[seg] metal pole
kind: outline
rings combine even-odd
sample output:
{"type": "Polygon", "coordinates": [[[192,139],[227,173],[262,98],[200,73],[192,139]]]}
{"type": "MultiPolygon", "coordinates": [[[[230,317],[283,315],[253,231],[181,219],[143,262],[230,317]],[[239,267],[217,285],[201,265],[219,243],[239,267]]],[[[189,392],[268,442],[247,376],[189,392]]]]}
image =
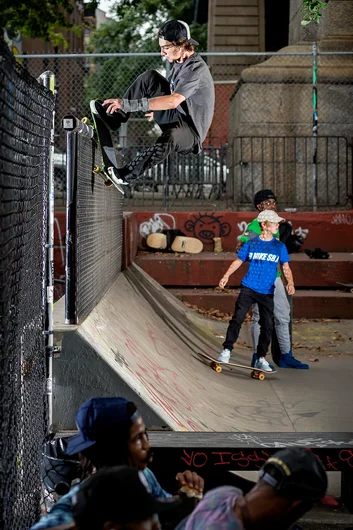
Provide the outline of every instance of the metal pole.
{"type": "MultiPolygon", "coordinates": [[[[46,287],[46,302],[47,306],[46,323],[46,328],[45,332],[46,336],[46,391],[48,398],[48,419],[49,429],[52,424],[52,416],[53,397],[52,378],[53,372],[52,365],[54,342],[54,327],[53,322],[54,300],[54,141],[55,119],[55,107],[52,114],[52,124],[50,142],[50,155],[48,181],[48,207],[47,230],[47,254],[46,258],[47,262],[47,267],[46,274],[47,278],[46,287]]],[[[38,80],[40,82],[55,95],[56,94],[55,85],[55,75],[50,71],[43,72],[38,80]]]]}
{"type": "Polygon", "coordinates": [[[77,185],[75,175],[76,160],[77,140],[77,135],[74,124],[70,117],[63,118],[63,128],[67,130],[66,147],[66,178],[67,182],[66,187],[66,255],[65,272],[66,270],[65,295],[65,324],[76,324],[75,282],[76,278],[75,258],[76,236],[76,199],[77,185]]]}
{"type": "Polygon", "coordinates": [[[312,75],[313,77],[312,84],[313,116],[313,126],[312,130],[313,142],[313,154],[312,177],[313,203],[313,211],[317,211],[317,196],[318,192],[317,169],[317,157],[318,139],[317,141],[318,133],[318,123],[317,100],[317,46],[315,41],[312,46],[313,62],[313,71],[312,75]]]}

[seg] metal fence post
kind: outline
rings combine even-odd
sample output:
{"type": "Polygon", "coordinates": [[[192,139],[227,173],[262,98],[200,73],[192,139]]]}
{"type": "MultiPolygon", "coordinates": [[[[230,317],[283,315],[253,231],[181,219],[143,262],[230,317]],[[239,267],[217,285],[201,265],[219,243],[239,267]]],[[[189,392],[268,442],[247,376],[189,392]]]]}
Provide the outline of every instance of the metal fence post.
{"type": "Polygon", "coordinates": [[[317,46],[315,41],[312,46],[313,60],[312,76],[313,76],[312,96],[313,100],[313,127],[312,131],[313,139],[313,155],[312,178],[313,200],[313,211],[317,211],[317,195],[318,191],[317,174],[317,156],[318,142],[317,138],[318,134],[318,124],[317,101],[317,46]]]}
{"type": "Polygon", "coordinates": [[[67,131],[66,142],[66,239],[66,254],[65,269],[66,273],[65,292],[65,324],[76,324],[75,298],[75,251],[76,243],[75,239],[76,235],[76,205],[77,183],[75,168],[76,166],[77,140],[77,134],[74,130],[75,126],[72,116],[67,116],[63,118],[63,128],[67,131]]]}
{"type": "MultiPolygon", "coordinates": [[[[46,246],[47,250],[46,261],[47,261],[46,274],[46,302],[47,306],[46,317],[46,347],[47,357],[46,362],[47,366],[46,381],[46,390],[48,398],[48,420],[49,428],[52,423],[52,402],[53,398],[52,381],[52,360],[54,344],[53,331],[54,287],[54,142],[55,120],[55,106],[52,115],[52,124],[50,142],[50,155],[48,179],[48,195],[47,242],[46,246]]],[[[55,75],[50,71],[46,71],[40,75],[38,80],[49,90],[55,95],[55,75]]]]}

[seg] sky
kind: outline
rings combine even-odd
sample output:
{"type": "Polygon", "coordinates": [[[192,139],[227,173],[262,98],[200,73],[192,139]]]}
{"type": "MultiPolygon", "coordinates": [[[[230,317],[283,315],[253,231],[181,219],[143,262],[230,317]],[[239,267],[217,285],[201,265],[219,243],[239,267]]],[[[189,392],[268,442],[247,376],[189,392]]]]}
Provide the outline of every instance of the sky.
{"type": "Polygon", "coordinates": [[[99,5],[99,9],[106,12],[108,14],[109,14],[110,8],[114,5],[115,1],[116,0],[100,0],[99,5]]]}

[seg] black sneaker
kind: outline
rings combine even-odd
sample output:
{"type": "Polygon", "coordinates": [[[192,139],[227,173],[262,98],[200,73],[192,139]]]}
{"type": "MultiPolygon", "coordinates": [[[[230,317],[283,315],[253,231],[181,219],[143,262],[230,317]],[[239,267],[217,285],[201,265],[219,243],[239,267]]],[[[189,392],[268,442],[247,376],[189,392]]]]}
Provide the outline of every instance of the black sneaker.
{"type": "Polygon", "coordinates": [[[311,259],[329,259],[329,257],[330,257],[328,252],[324,251],[320,248],[315,248],[313,251],[309,249],[305,249],[304,251],[310,258],[311,259]]]}
{"type": "Polygon", "coordinates": [[[90,108],[93,113],[99,115],[107,126],[113,131],[116,131],[125,120],[125,114],[121,112],[107,113],[105,108],[102,103],[102,100],[90,100],[90,108]]]}

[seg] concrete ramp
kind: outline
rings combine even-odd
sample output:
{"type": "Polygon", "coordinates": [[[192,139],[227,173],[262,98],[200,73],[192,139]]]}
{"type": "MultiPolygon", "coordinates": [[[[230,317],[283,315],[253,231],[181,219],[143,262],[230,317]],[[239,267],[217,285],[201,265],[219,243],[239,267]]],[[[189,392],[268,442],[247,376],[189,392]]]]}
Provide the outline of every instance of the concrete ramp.
{"type": "MultiPolygon", "coordinates": [[[[291,431],[295,430],[273,386],[279,375],[275,374],[262,382],[250,378],[250,372],[242,370],[217,374],[199,358],[197,351],[215,355],[219,352],[221,340],[216,340],[207,324],[207,320],[185,306],[147,275],[137,265],[133,265],[121,274],[104,298],[75,332],[96,354],[126,386],[117,385],[116,393],[129,390],[132,399],[139,399],[165,424],[174,430],[185,431],[291,431]]],[[[240,363],[249,364],[251,352],[235,348],[240,363]]],[[[82,359],[85,355],[83,345],[75,355],[82,359]]],[[[88,364],[86,356],[85,367],[92,371],[92,359],[88,364]]],[[[97,395],[98,387],[96,391],[92,388],[89,395],[97,395]]]]}

